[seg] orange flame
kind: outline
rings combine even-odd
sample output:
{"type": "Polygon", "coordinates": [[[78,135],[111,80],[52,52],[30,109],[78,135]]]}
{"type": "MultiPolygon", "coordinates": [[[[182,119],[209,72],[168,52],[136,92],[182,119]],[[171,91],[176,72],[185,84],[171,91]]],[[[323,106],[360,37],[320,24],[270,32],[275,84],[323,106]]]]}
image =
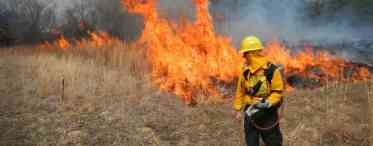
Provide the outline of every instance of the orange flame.
{"type": "Polygon", "coordinates": [[[329,55],[327,52],[319,51],[314,53],[311,48],[306,48],[305,51],[301,51],[297,53],[293,54],[290,53],[290,50],[276,41],[271,41],[268,45],[265,51],[265,53],[269,58],[274,63],[283,65],[285,70],[285,74],[290,74],[295,73],[304,75],[310,77],[315,77],[326,76],[320,79],[334,79],[339,78],[342,72],[344,67],[346,66],[347,60],[329,55]],[[309,68],[310,70],[313,67],[317,67],[323,75],[318,75],[310,74],[309,68]]]}
{"type": "MultiPolygon", "coordinates": [[[[239,75],[240,69],[244,61],[232,46],[229,38],[218,35],[214,30],[213,20],[208,11],[208,0],[193,0],[196,7],[196,19],[193,21],[185,20],[180,23],[170,21],[160,16],[157,11],[157,6],[158,0],[122,0],[123,6],[125,6],[129,12],[139,14],[144,17],[144,27],[141,38],[136,42],[147,47],[147,58],[152,68],[152,78],[155,84],[159,85],[161,90],[171,92],[181,97],[188,104],[195,100],[202,102],[206,99],[213,99],[222,95],[220,90],[216,85],[216,81],[222,81],[226,83],[230,83],[239,75]],[[192,99],[192,97],[201,97],[200,99],[196,98],[192,99]]],[[[297,74],[310,78],[321,80],[339,79],[343,78],[344,67],[348,67],[348,61],[344,59],[332,56],[326,52],[320,51],[314,51],[310,48],[306,47],[305,51],[292,52],[278,41],[272,41],[267,44],[264,54],[265,53],[273,63],[284,65],[284,70],[286,75],[297,74]]],[[[69,42],[62,36],[58,39],[56,43],[59,48],[65,49],[75,47],[84,50],[88,48],[107,48],[108,45],[123,44],[119,39],[115,38],[104,32],[88,32],[90,38],[69,42]]],[[[368,68],[360,68],[352,74],[352,78],[359,80],[370,77],[368,68]]],[[[98,51],[101,56],[102,51],[98,51]]]]}
{"type": "Polygon", "coordinates": [[[193,22],[186,21],[180,25],[160,17],[156,10],[156,6],[157,0],[123,0],[123,4],[127,7],[130,12],[141,14],[144,17],[145,25],[140,41],[148,46],[148,56],[152,66],[152,75],[156,84],[159,84],[161,89],[165,91],[170,91],[183,98],[186,103],[192,103],[192,96],[199,94],[204,94],[208,96],[220,96],[219,92],[213,84],[213,79],[229,82],[239,74],[240,64],[243,62],[232,46],[229,39],[224,37],[219,36],[215,33],[211,17],[208,12],[208,0],[194,0],[196,7],[196,20],[193,22]]]}
{"type": "Polygon", "coordinates": [[[95,32],[89,32],[89,34],[91,38],[92,41],[95,42],[97,47],[98,47],[109,44],[113,44],[115,42],[119,42],[119,40],[111,37],[108,33],[104,32],[97,33],[95,32]]]}
{"type": "MultiPolygon", "coordinates": [[[[240,68],[244,61],[236,52],[232,46],[229,38],[223,37],[215,33],[212,19],[208,11],[208,0],[193,0],[196,7],[196,19],[192,22],[186,20],[179,24],[176,23],[159,16],[156,7],[158,0],[122,0],[122,2],[129,12],[139,14],[143,16],[145,25],[141,37],[138,42],[143,43],[147,45],[147,52],[149,61],[152,66],[152,76],[155,83],[159,85],[161,90],[173,92],[177,95],[182,97],[186,103],[190,103],[198,93],[202,93],[206,96],[221,96],[213,82],[214,78],[221,81],[229,82],[238,76],[240,68]]],[[[314,52],[311,48],[307,48],[303,51],[293,54],[287,48],[277,41],[272,41],[267,46],[265,53],[273,63],[282,64],[286,74],[300,74],[307,77],[323,80],[336,79],[340,79],[344,68],[348,62],[342,58],[334,57],[327,53],[322,51],[314,52]],[[320,71],[309,71],[315,69],[320,71]]],[[[369,71],[362,69],[356,73],[355,78],[363,76],[368,76],[369,71]]]]}
{"type": "Polygon", "coordinates": [[[368,69],[369,68],[363,67],[359,68],[358,69],[356,72],[354,72],[352,76],[353,80],[365,80],[369,79],[370,75],[370,73],[368,69]]]}
{"type": "Polygon", "coordinates": [[[90,37],[88,39],[84,39],[75,42],[77,48],[99,48],[104,46],[108,46],[116,44],[122,44],[123,42],[116,38],[110,36],[108,33],[104,32],[88,32],[88,33],[90,37]]]}
{"type": "Polygon", "coordinates": [[[46,42],[39,46],[42,48],[51,48],[56,47],[65,50],[69,48],[81,48],[79,49],[86,48],[99,48],[104,46],[108,46],[117,44],[121,44],[125,43],[116,38],[110,36],[108,33],[104,32],[88,32],[89,36],[89,38],[85,39],[69,41],[62,35],[58,38],[56,42],[53,43],[53,45],[50,43],[46,42]]]}
{"type": "Polygon", "coordinates": [[[71,44],[66,40],[64,36],[61,36],[57,41],[57,43],[59,47],[59,48],[64,49],[70,48],[71,44]]]}
{"type": "MultiPolygon", "coordinates": [[[[271,41],[268,45],[265,51],[265,53],[273,63],[284,65],[285,75],[298,74],[302,75],[308,78],[312,78],[320,80],[346,80],[346,77],[344,75],[346,68],[352,69],[349,64],[348,60],[338,57],[332,56],[328,53],[324,51],[319,51],[315,52],[310,48],[306,48],[305,51],[301,51],[292,55],[288,49],[276,41],[271,41]],[[320,71],[311,71],[316,68],[320,71]]],[[[355,70],[351,76],[352,80],[364,80],[369,78],[370,74],[368,69],[364,67],[360,67],[355,70]]]]}

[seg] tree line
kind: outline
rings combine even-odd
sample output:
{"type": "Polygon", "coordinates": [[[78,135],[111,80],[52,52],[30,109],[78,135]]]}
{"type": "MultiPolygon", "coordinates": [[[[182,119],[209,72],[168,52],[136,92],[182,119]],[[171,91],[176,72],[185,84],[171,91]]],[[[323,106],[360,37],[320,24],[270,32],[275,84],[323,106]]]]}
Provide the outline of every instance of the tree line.
{"type": "MultiPolygon", "coordinates": [[[[127,13],[120,4],[120,0],[84,0],[70,1],[74,3],[70,6],[66,6],[61,10],[61,4],[56,3],[57,0],[0,0],[0,45],[25,44],[34,43],[38,43],[42,41],[51,41],[62,35],[68,38],[78,38],[86,36],[88,31],[104,31],[121,39],[129,41],[136,39],[141,31],[142,25],[142,18],[135,15],[127,13]]],[[[361,24],[373,26],[373,0],[303,0],[307,4],[305,9],[308,21],[320,20],[341,19],[345,16],[354,19],[350,22],[354,24],[361,24]]],[[[235,9],[241,5],[244,5],[247,0],[234,0],[230,1],[220,0],[210,0],[212,5],[222,3],[228,8],[235,9]]],[[[271,2],[271,0],[266,0],[266,2],[271,2]]],[[[285,2],[290,0],[281,0],[285,2]]]]}
{"type": "Polygon", "coordinates": [[[38,43],[42,41],[52,41],[62,35],[68,38],[74,39],[87,36],[89,31],[105,31],[112,35],[128,41],[135,39],[142,26],[141,18],[126,12],[121,5],[119,0],[83,0],[71,1],[72,5],[63,7],[54,0],[0,0],[0,45],[27,44],[34,43],[38,43]]]}

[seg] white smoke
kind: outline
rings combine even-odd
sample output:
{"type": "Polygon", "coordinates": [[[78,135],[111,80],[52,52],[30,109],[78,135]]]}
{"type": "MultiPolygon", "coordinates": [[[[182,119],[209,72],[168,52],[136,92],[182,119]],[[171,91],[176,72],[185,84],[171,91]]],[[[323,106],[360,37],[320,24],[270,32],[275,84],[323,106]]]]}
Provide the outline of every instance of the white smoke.
{"type": "MultiPolygon", "coordinates": [[[[354,39],[359,37],[356,29],[350,25],[351,16],[338,17],[337,15],[334,19],[326,20],[328,19],[320,20],[310,20],[307,16],[307,12],[306,10],[309,3],[307,1],[295,0],[249,0],[251,1],[241,2],[235,11],[228,10],[223,12],[226,19],[223,26],[217,27],[220,31],[234,38],[236,44],[244,35],[256,35],[266,40],[276,38],[291,43],[297,43],[305,41],[314,42],[335,42],[354,39]]],[[[225,5],[216,4],[215,9],[224,10],[225,5]]]]}
{"type": "Polygon", "coordinates": [[[196,18],[194,17],[195,12],[194,5],[192,0],[159,0],[158,9],[159,12],[164,16],[176,22],[182,18],[179,16],[185,17],[192,20],[192,19],[196,18]]]}

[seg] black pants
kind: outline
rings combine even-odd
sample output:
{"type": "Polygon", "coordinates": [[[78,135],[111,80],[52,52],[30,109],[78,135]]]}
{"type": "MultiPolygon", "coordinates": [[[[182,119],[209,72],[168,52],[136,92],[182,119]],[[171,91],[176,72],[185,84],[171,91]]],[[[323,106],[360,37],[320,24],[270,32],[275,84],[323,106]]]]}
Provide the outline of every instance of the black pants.
{"type": "MultiPolygon", "coordinates": [[[[254,126],[251,121],[252,116],[251,118],[245,114],[244,126],[245,132],[245,138],[247,146],[259,146],[259,138],[261,137],[264,142],[267,146],[282,146],[282,133],[281,133],[279,125],[278,125],[271,129],[267,130],[260,130],[254,127],[254,126]]],[[[276,110],[267,112],[265,113],[266,119],[265,117],[266,122],[264,123],[274,123],[276,122],[272,120],[277,120],[277,108],[276,110]]],[[[266,126],[267,124],[263,125],[259,125],[262,126],[266,126]]]]}

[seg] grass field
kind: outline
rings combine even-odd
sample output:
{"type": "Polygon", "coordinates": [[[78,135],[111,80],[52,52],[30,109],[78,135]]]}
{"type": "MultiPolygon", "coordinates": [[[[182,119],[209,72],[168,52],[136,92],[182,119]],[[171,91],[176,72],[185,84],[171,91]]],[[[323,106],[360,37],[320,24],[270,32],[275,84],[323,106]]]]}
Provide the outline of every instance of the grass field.
{"type": "MultiPolygon", "coordinates": [[[[43,53],[38,54],[26,53],[19,54],[6,51],[2,51],[0,57],[0,93],[1,97],[0,108],[0,145],[120,145],[124,146],[139,145],[176,145],[180,146],[213,145],[225,145],[229,146],[244,145],[242,123],[233,120],[231,99],[219,104],[200,104],[192,107],[184,105],[179,98],[171,94],[163,93],[150,83],[150,78],[145,68],[144,59],[136,56],[136,52],[128,52],[120,63],[112,65],[97,60],[74,55],[67,55],[43,53]]],[[[281,124],[284,135],[285,144],[289,146],[368,146],[373,139],[372,121],[369,117],[373,116],[372,108],[373,81],[357,81],[359,82],[343,83],[333,82],[324,87],[313,90],[298,90],[286,94],[286,102],[282,115],[281,124]]]]}

